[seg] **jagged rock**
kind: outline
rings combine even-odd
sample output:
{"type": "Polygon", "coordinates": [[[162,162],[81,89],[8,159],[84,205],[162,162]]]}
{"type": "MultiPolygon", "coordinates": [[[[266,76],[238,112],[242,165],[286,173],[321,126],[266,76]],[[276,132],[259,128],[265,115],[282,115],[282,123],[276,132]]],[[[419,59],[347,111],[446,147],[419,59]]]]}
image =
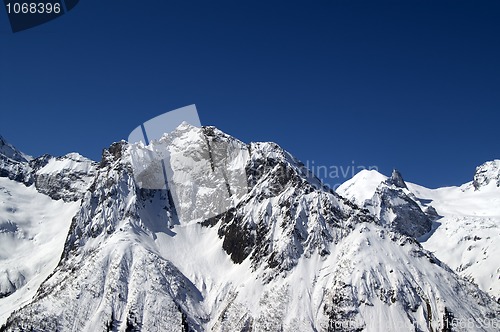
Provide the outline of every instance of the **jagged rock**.
{"type": "Polygon", "coordinates": [[[6,141],[1,135],[0,138],[0,155],[6,158],[10,159],[14,161],[23,163],[27,162],[32,159],[30,156],[26,155],[18,150],[13,146],[7,142],[6,141]]]}
{"type": "Polygon", "coordinates": [[[371,199],[365,201],[363,206],[375,215],[380,220],[381,224],[405,235],[411,236],[415,238],[419,237],[430,231],[432,227],[432,219],[425,213],[424,213],[418,204],[413,198],[410,192],[400,173],[396,170],[393,170],[391,177],[380,183],[371,199]]]}
{"type": "Polygon", "coordinates": [[[76,201],[81,199],[88,188],[91,180],[94,176],[95,170],[95,164],[94,162],[75,153],[72,153],[65,156],[56,158],[45,156],[37,163],[36,168],[32,166],[35,171],[35,185],[38,191],[49,196],[55,200],[62,199],[65,201],[76,201]]]}
{"type": "Polygon", "coordinates": [[[428,206],[424,211],[427,216],[432,220],[435,220],[440,218],[441,217],[433,206],[428,206]]]}
{"type": "Polygon", "coordinates": [[[386,182],[388,185],[392,185],[396,187],[401,188],[408,189],[402,177],[402,176],[398,170],[394,169],[391,175],[391,177],[386,180],[386,182]]]}
{"type": "Polygon", "coordinates": [[[476,168],[476,172],[474,174],[473,185],[476,191],[492,183],[496,184],[496,187],[500,187],[500,160],[492,160],[494,161],[489,161],[476,168]]]}
{"type": "Polygon", "coordinates": [[[19,151],[0,137],[0,177],[6,177],[12,180],[23,183],[27,186],[34,184],[38,191],[49,196],[55,200],[62,199],[65,201],[76,201],[81,199],[88,188],[90,180],[94,175],[96,163],[76,153],[71,153],[61,157],[54,157],[46,154],[36,158],[28,156],[19,151]]]}

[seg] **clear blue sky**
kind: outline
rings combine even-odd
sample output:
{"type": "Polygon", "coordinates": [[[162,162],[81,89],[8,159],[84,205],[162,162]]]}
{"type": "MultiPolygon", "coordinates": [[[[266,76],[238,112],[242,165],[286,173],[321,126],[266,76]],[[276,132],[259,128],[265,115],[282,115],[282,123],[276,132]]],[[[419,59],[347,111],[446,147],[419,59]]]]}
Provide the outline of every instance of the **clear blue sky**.
{"type": "Polygon", "coordinates": [[[476,165],[499,157],[500,104],[500,1],[238,1],[82,0],[71,12],[47,24],[16,34],[11,34],[5,10],[0,9],[0,134],[26,153],[37,156],[46,153],[60,155],[75,151],[98,161],[102,149],[114,141],[127,138],[131,130],[144,121],[172,109],[196,103],[202,124],[215,126],[245,141],[275,141],[303,161],[326,166],[376,165],[385,174],[397,167],[407,180],[431,187],[460,184],[470,180],[476,165]]]}

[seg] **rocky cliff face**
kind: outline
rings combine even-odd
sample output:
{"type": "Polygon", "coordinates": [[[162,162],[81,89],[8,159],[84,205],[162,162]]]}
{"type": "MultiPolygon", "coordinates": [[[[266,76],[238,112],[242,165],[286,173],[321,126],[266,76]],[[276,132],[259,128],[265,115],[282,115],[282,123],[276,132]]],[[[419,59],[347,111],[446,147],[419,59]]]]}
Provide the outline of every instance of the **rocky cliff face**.
{"type": "Polygon", "coordinates": [[[500,187],[500,160],[494,160],[485,163],[480,166],[476,168],[476,171],[474,175],[473,183],[474,189],[478,190],[489,185],[494,185],[492,186],[500,187]]]}
{"type": "Polygon", "coordinates": [[[18,182],[23,183],[27,186],[34,184],[38,191],[49,196],[55,200],[62,199],[65,201],[76,201],[81,199],[88,188],[90,181],[94,175],[96,163],[76,153],[71,153],[61,157],[55,157],[48,155],[44,155],[37,158],[33,158],[20,152],[0,137],[0,177],[5,177],[18,182]]]}
{"type": "Polygon", "coordinates": [[[18,150],[13,146],[6,141],[1,135],[0,138],[0,155],[4,157],[13,161],[20,162],[26,162],[32,159],[31,157],[26,155],[18,150]]]}
{"type": "Polygon", "coordinates": [[[267,276],[272,277],[282,271],[289,271],[296,265],[301,257],[309,257],[314,253],[324,256],[330,254],[329,246],[333,243],[337,243],[350,232],[358,223],[374,221],[371,215],[336,194],[322,189],[322,184],[311,176],[304,167],[278,146],[266,143],[254,143],[249,145],[250,156],[245,168],[249,183],[253,184],[249,189],[249,193],[232,209],[202,223],[207,226],[218,225],[218,235],[223,238],[223,247],[236,264],[249,258],[254,269],[261,267],[270,270],[267,276]]]}
{"type": "Polygon", "coordinates": [[[32,180],[27,165],[31,158],[23,154],[8,143],[0,135],[0,177],[6,177],[13,180],[20,182],[30,183],[32,180]]]}
{"type": "Polygon", "coordinates": [[[414,196],[409,190],[400,173],[395,169],[391,176],[380,183],[370,199],[364,201],[362,206],[366,208],[375,215],[382,225],[403,234],[416,238],[428,233],[431,229],[432,225],[432,218],[436,217],[433,211],[424,212],[415,200],[414,196]]]}

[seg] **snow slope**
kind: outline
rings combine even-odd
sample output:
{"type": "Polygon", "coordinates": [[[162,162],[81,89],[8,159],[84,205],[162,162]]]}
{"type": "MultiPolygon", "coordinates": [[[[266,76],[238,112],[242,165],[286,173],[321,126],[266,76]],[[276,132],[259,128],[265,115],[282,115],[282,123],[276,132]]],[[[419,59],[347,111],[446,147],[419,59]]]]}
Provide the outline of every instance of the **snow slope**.
{"type": "Polygon", "coordinates": [[[430,201],[428,205],[433,206],[442,218],[438,219],[433,233],[423,237],[420,240],[424,248],[433,252],[442,260],[461,275],[476,283],[484,290],[500,300],[500,189],[493,184],[475,191],[469,182],[461,187],[443,188],[432,190],[413,184],[408,184],[409,188],[420,199],[430,201]]]}
{"type": "Polygon", "coordinates": [[[336,192],[356,203],[358,206],[363,206],[366,200],[368,200],[372,198],[377,188],[383,181],[387,180],[387,177],[375,170],[362,170],[356,174],[349,180],[340,185],[337,189],[336,192]]]}
{"type": "MultiPolygon", "coordinates": [[[[450,187],[434,189],[430,189],[411,183],[406,183],[412,199],[420,206],[423,211],[435,211],[435,217],[432,231],[418,238],[424,248],[432,252],[441,260],[462,276],[476,283],[485,291],[500,300],[500,208],[499,167],[500,161],[496,160],[479,166],[474,176],[474,180],[459,187],[450,187]]],[[[375,171],[362,171],[339,187],[337,192],[357,202],[365,202],[368,197],[375,195],[377,186],[388,178],[375,171]]]]}
{"type": "Polygon", "coordinates": [[[96,164],[88,159],[74,153],[61,157],[54,157],[47,155],[35,158],[26,155],[0,137],[0,324],[4,323],[10,314],[31,300],[42,283],[53,271],[59,262],[71,222],[79,208],[81,197],[91,184],[96,164]]]}
{"type": "Polygon", "coordinates": [[[38,192],[33,186],[29,187],[6,178],[0,178],[0,324],[4,323],[13,310],[17,309],[31,300],[40,285],[50,274],[58,264],[72,217],[76,214],[79,203],[65,203],[61,201],[54,201],[49,197],[38,192]]]}

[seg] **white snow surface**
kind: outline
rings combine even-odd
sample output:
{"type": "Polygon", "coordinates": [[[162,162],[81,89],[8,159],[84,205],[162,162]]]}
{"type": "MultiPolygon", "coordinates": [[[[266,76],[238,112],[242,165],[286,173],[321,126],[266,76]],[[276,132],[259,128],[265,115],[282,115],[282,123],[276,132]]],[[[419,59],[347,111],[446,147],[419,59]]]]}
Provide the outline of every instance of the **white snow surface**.
{"type": "Polygon", "coordinates": [[[37,191],[33,186],[27,187],[23,184],[4,178],[0,178],[0,293],[14,292],[9,296],[0,298],[0,325],[2,325],[11,313],[30,301],[40,285],[50,274],[58,264],[72,217],[76,214],[80,203],[65,203],[61,200],[55,201],[37,191]]]}
{"type": "MultiPolygon", "coordinates": [[[[485,163],[478,167],[475,177],[481,185],[476,189],[472,181],[458,187],[450,187],[431,189],[407,182],[408,189],[424,212],[429,207],[433,207],[440,217],[433,224],[433,230],[418,239],[424,248],[434,253],[436,257],[445,263],[463,277],[475,283],[483,290],[499,300],[500,296],[500,189],[497,184],[499,160],[485,163]]],[[[362,171],[347,181],[338,188],[337,192],[360,204],[373,195],[377,187],[386,177],[376,171],[362,171]]]]}
{"type": "Polygon", "coordinates": [[[69,153],[62,157],[56,158],[51,158],[46,165],[39,170],[36,174],[50,174],[59,173],[63,170],[70,170],[75,172],[90,173],[94,167],[93,162],[77,153],[69,153]]]}
{"type": "Polygon", "coordinates": [[[418,198],[431,201],[428,205],[433,206],[441,217],[435,223],[434,231],[430,234],[423,236],[420,240],[425,249],[434,252],[436,256],[461,275],[478,284],[480,288],[498,299],[500,298],[500,189],[492,184],[475,191],[468,182],[465,186],[442,188],[433,190],[409,183],[408,187],[418,198]]]}
{"type": "Polygon", "coordinates": [[[371,199],[380,183],[386,180],[387,177],[375,170],[362,170],[356,174],[349,180],[340,185],[335,191],[344,197],[349,199],[354,202],[360,206],[362,206],[366,200],[371,199]]]}

